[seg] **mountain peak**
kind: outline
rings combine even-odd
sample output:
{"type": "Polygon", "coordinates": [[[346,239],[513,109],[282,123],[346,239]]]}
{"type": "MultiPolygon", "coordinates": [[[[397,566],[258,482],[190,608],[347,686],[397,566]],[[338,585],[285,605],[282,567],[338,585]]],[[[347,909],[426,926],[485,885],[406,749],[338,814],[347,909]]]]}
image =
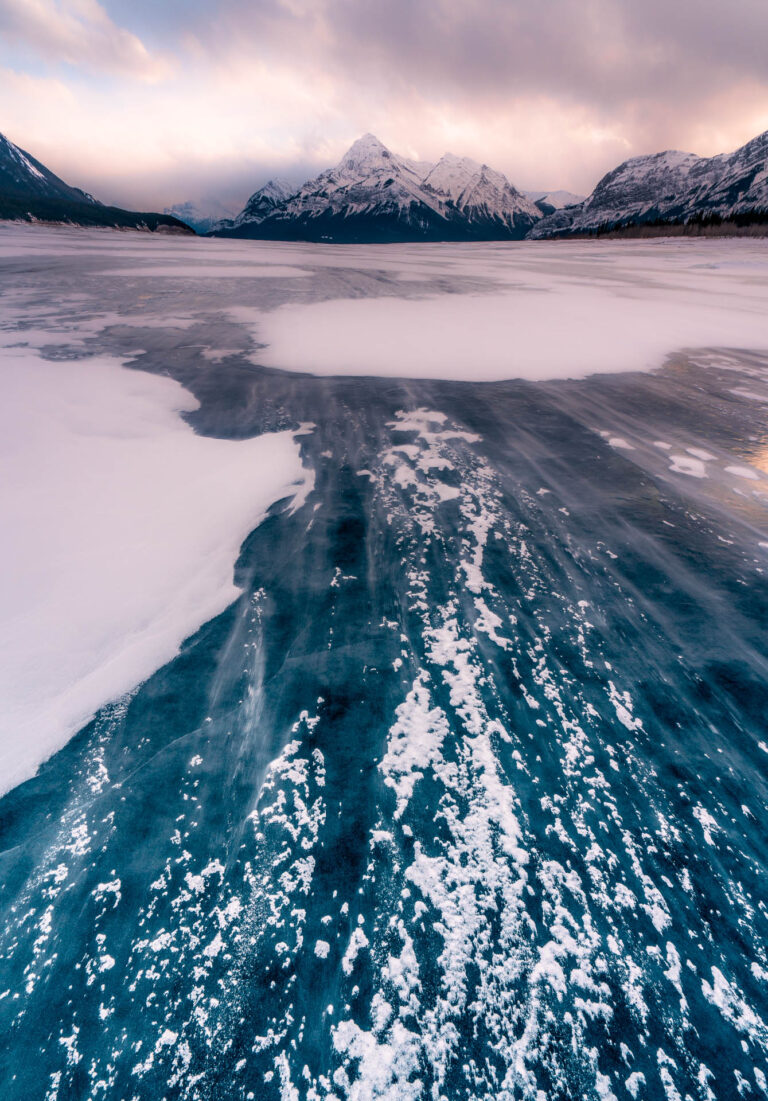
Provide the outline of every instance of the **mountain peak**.
{"type": "Polygon", "coordinates": [[[459,166],[469,170],[479,171],[482,166],[471,158],[464,156],[460,156],[450,152],[446,152],[439,159],[438,164],[442,164],[446,166],[459,166]]]}
{"type": "Polygon", "coordinates": [[[260,222],[295,193],[296,188],[276,176],[270,179],[260,188],[252,194],[243,210],[234,221],[235,227],[245,222],[252,223],[260,222]]]}
{"type": "Polygon", "coordinates": [[[349,153],[356,149],[360,149],[383,150],[388,151],[382,142],[371,132],[367,132],[356,140],[350,148],[349,153]]]}
{"type": "Polygon", "coordinates": [[[295,193],[296,188],[285,180],[280,177],[272,177],[256,192],[256,194],[271,198],[277,201],[281,201],[289,197],[295,193]]]}
{"type": "Polygon", "coordinates": [[[480,206],[487,211],[493,210],[503,216],[524,214],[534,219],[541,216],[526,197],[517,192],[504,175],[485,164],[481,164],[468,157],[460,157],[447,152],[424,179],[424,185],[431,190],[448,197],[461,209],[480,206]]]}
{"type": "Polygon", "coordinates": [[[514,189],[503,175],[468,158],[446,154],[437,165],[405,159],[388,149],[374,134],[366,133],[354,142],[337,165],[305,183],[288,198],[269,207],[264,201],[266,188],[255,194],[231,227],[221,226],[221,232],[233,235],[283,239],[408,240],[520,239],[542,213],[514,189]]]}
{"type": "Polygon", "coordinates": [[[371,133],[366,133],[352,144],[339,163],[339,169],[352,170],[361,167],[390,161],[394,163],[396,159],[383,143],[371,133]]]}

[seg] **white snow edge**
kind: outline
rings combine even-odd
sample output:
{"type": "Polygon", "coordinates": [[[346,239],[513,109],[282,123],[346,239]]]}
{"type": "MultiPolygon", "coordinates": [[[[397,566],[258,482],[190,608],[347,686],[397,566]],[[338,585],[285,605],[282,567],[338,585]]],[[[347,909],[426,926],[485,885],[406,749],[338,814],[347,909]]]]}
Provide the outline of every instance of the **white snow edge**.
{"type": "Polygon", "coordinates": [[[198,408],[194,397],[175,381],[124,368],[121,361],[104,356],[73,362],[46,362],[30,349],[4,349],[0,364],[0,526],[0,795],[29,777],[104,705],[136,687],[177,654],[183,641],[239,597],[232,570],[243,541],[277,500],[290,496],[297,508],[314,485],[314,474],[303,467],[294,434],[288,430],[238,442],[198,437],[178,413],[198,408]]]}

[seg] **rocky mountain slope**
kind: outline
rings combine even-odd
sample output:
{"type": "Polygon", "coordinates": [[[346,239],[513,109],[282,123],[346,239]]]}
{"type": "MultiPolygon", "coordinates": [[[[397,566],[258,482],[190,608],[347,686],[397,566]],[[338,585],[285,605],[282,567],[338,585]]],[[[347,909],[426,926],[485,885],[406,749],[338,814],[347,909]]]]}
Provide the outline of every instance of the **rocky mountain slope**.
{"type": "Polygon", "coordinates": [[[188,226],[175,217],[153,213],[139,213],[103,205],[87,193],[66,183],[33,157],[0,134],[0,220],[25,221],[40,221],[88,226],[105,226],[181,232],[186,233],[192,232],[188,226]]]}
{"type": "Polygon", "coordinates": [[[452,205],[456,212],[467,220],[468,225],[495,236],[494,230],[501,236],[515,236],[526,231],[541,216],[535,205],[511,185],[504,175],[468,158],[461,158],[446,153],[424,179],[423,186],[452,205]]]}
{"type": "Polygon", "coordinates": [[[281,198],[274,180],[253,195],[232,226],[221,226],[214,231],[219,235],[271,239],[363,241],[522,239],[542,214],[532,202],[513,187],[503,175],[473,161],[447,154],[435,165],[416,162],[395,155],[370,133],[354,143],[337,165],[309,181],[292,194],[281,198]]]}
{"type": "Polygon", "coordinates": [[[689,153],[671,151],[629,159],[602,178],[592,193],[582,204],[557,211],[534,226],[529,236],[536,238],[603,231],[625,227],[649,225],[694,225],[725,221],[744,223],[768,222],[768,135],[767,131],[732,153],[705,159],[689,153]]]}
{"type": "Polygon", "coordinates": [[[233,225],[239,225],[253,221],[261,221],[296,193],[296,188],[278,177],[270,180],[250,197],[244,208],[233,220],[233,225]]]}

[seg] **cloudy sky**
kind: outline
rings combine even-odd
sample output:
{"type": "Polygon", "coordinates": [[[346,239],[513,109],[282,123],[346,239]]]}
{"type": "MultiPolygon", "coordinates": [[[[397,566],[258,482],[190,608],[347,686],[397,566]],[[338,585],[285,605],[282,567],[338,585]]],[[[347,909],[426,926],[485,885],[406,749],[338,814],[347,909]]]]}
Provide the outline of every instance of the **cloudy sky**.
{"type": "Polygon", "coordinates": [[[147,208],[210,195],[236,205],[275,172],[295,182],[335,162],[354,138],[369,130],[397,152],[430,160],[447,150],[488,162],[522,188],[566,188],[587,193],[604,172],[629,156],[674,147],[708,155],[732,149],[768,127],[768,2],[759,0],[102,0],[0,0],[0,130],[66,179],[106,201],[147,208]]]}

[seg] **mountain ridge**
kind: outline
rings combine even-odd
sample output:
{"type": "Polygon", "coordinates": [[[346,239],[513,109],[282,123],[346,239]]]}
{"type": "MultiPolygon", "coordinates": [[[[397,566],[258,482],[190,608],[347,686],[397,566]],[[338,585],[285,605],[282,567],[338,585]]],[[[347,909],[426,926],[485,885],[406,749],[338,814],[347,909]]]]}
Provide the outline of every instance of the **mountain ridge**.
{"type": "Polygon", "coordinates": [[[537,239],[669,227],[676,232],[706,232],[725,223],[724,232],[736,231],[743,224],[768,224],[768,131],[733,152],[707,158],[675,149],[631,158],[607,172],[586,199],[567,191],[519,192],[503,174],[470,158],[446,153],[434,164],[411,161],[392,152],[370,132],[355,141],[338,163],[287,194],[267,194],[272,181],[253,194],[235,221],[214,226],[214,235],[272,239],[291,239],[344,241],[497,240],[537,239]]]}
{"type": "Polygon", "coordinates": [[[582,235],[655,233],[748,232],[768,235],[768,130],[732,152],[709,157],[671,150],[630,158],[606,173],[586,199],[566,191],[522,192],[501,172],[471,159],[446,152],[436,163],[417,161],[396,155],[370,132],[353,142],[338,163],[297,187],[275,177],[256,190],[235,217],[213,200],[177,204],[161,214],[135,212],[104,205],[88,193],[65,182],[34,157],[0,134],[0,219],[183,232],[239,238],[353,242],[535,240],[582,235]]]}
{"type": "Polygon", "coordinates": [[[34,222],[45,222],[83,226],[142,229],[154,231],[188,233],[194,232],[187,224],[167,214],[134,212],[102,204],[87,192],[68,184],[30,154],[0,134],[0,220],[34,222]]]}
{"type": "Polygon", "coordinates": [[[535,239],[667,226],[693,230],[730,223],[768,224],[768,130],[733,152],[708,158],[672,150],[631,158],[605,174],[583,203],[554,212],[532,228],[530,238],[535,239]]]}
{"type": "Polygon", "coordinates": [[[416,162],[395,154],[369,132],[356,140],[334,167],[327,169],[279,201],[266,205],[261,198],[268,185],[253,194],[232,225],[221,224],[212,232],[216,235],[254,238],[358,241],[477,240],[522,239],[543,213],[501,174],[469,159],[446,154],[435,164],[416,162]]]}

